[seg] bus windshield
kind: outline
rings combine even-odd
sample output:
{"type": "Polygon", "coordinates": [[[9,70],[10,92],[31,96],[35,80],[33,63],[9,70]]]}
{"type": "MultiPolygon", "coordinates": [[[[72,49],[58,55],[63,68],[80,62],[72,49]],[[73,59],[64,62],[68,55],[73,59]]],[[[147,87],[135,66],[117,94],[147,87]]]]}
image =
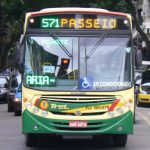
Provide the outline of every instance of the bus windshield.
{"type": "Polygon", "coordinates": [[[132,75],[132,70],[131,65],[132,61],[132,55],[131,42],[129,37],[112,37],[106,36],[102,34],[101,36],[91,37],[66,37],[42,36],[27,36],[26,41],[25,55],[24,78],[24,84],[31,88],[43,90],[64,91],[111,91],[123,89],[131,87],[132,75]]]}

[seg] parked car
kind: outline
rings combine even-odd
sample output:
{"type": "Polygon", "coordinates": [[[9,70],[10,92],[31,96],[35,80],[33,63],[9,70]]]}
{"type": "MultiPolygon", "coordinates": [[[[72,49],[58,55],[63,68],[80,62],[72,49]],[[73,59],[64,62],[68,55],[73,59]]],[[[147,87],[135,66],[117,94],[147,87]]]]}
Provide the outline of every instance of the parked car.
{"type": "Polygon", "coordinates": [[[0,103],[6,102],[5,103],[7,102],[7,90],[6,85],[8,81],[8,77],[4,75],[0,75],[0,103]]]}
{"type": "Polygon", "coordinates": [[[10,112],[14,111],[14,102],[16,91],[18,87],[21,82],[21,75],[17,72],[12,72],[10,75],[9,83],[7,87],[8,88],[7,92],[7,96],[8,108],[8,112],[10,112]]]}
{"type": "Polygon", "coordinates": [[[148,104],[149,103],[150,105],[150,69],[148,69],[142,73],[142,78],[141,83],[139,87],[139,91],[137,97],[137,106],[140,106],[145,103],[146,104],[148,104]]]}
{"type": "Polygon", "coordinates": [[[21,88],[21,84],[20,82],[19,86],[16,91],[14,102],[14,115],[17,116],[21,116],[21,95],[22,91],[21,88]]]}

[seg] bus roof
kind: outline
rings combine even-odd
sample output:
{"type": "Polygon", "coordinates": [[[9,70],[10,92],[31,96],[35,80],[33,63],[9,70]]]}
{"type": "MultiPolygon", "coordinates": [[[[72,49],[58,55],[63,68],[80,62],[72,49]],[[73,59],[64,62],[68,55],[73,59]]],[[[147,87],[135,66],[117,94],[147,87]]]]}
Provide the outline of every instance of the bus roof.
{"type": "Polygon", "coordinates": [[[128,15],[129,14],[118,12],[112,12],[105,9],[95,8],[88,8],[72,7],[63,7],[61,8],[49,8],[43,9],[39,11],[35,12],[30,12],[32,16],[33,15],[47,14],[50,13],[59,13],[74,12],[80,12],[84,13],[82,12],[89,13],[96,13],[109,14],[121,16],[123,16],[127,17],[128,15]]]}

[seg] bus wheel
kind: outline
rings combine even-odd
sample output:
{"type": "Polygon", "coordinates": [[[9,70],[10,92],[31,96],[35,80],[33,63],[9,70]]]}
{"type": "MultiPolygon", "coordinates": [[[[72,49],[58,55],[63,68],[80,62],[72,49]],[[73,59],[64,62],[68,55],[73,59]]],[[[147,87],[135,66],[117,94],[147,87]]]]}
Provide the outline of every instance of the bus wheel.
{"type": "Polygon", "coordinates": [[[125,147],[127,140],[127,134],[114,134],[113,137],[113,141],[115,146],[121,147],[125,147]]]}
{"type": "Polygon", "coordinates": [[[25,143],[27,147],[32,147],[36,146],[37,142],[37,135],[35,134],[26,134],[26,139],[25,143]]]}
{"type": "Polygon", "coordinates": [[[15,116],[21,116],[21,113],[16,111],[14,113],[15,116]]]}

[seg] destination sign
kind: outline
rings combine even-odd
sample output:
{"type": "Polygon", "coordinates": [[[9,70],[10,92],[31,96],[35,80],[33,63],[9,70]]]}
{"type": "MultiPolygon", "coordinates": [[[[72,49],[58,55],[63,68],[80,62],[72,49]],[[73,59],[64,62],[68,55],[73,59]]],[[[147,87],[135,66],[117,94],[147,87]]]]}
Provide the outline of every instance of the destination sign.
{"type": "Polygon", "coordinates": [[[129,22],[126,17],[121,17],[106,15],[88,14],[59,14],[55,15],[48,15],[34,16],[30,18],[29,17],[28,28],[43,29],[91,29],[108,30],[116,30],[114,29],[123,30],[129,30],[129,22]]]}
{"type": "Polygon", "coordinates": [[[37,85],[46,86],[56,86],[56,81],[55,77],[43,75],[27,75],[26,78],[26,84],[28,85],[32,85],[30,86],[34,85],[39,86],[37,85]]]}

